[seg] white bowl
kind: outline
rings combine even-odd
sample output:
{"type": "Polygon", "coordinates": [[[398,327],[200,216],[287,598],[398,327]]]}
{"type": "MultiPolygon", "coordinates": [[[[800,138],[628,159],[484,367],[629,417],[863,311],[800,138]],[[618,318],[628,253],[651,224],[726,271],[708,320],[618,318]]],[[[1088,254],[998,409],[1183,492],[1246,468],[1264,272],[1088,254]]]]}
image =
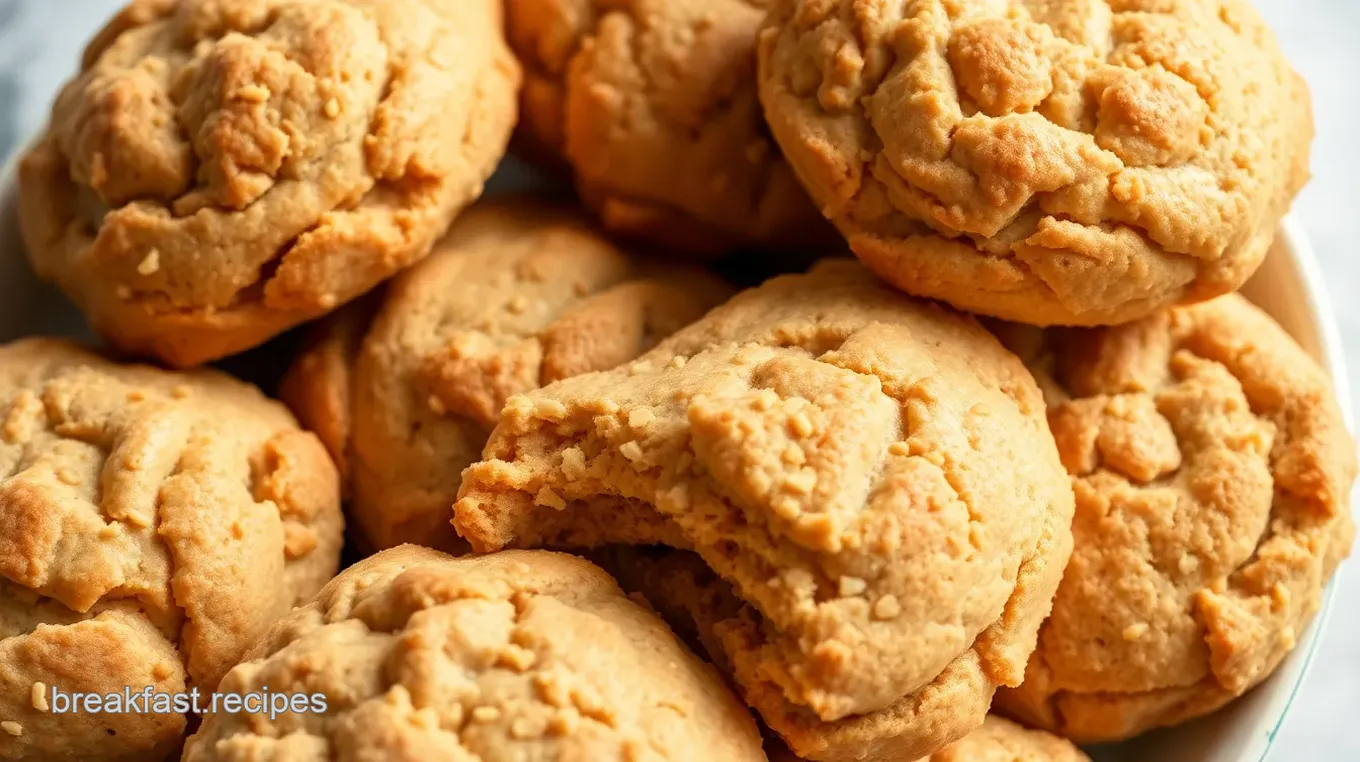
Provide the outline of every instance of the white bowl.
{"type": "MultiPolygon", "coordinates": [[[[1334,585],[1328,585],[1320,611],[1299,639],[1295,649],[1268,680],[1223,710],[1194,722],[1148,734],[1128,743],[1093,750],[1097,762],[1260,762],[1271,754],[1271,744],[1306,676],[1332,603],[1334,585]]],[[[1242,293],[1273,316],[1330,374],[1337,389],[1348,388],[1341,342],[1317,261],[1298,221],[1287,217],[1266,260],[1242,293]]],[[[16,218],[15,158],[0,173],[0,342],[31,334],[55,334],[90,338],[90,334],[77,313],[58,293],[36,281],[25,261],[16,218]]],[[[545,183],[516,161],[508,160],[488,185],[488,194],[543,187],[545,183]]],[[[1338,398],[1349,429],[1355,431],[1348,396],[1338,398]]],[[[1283,752],[1271,757],[1284,762],[1283,752]]]]}

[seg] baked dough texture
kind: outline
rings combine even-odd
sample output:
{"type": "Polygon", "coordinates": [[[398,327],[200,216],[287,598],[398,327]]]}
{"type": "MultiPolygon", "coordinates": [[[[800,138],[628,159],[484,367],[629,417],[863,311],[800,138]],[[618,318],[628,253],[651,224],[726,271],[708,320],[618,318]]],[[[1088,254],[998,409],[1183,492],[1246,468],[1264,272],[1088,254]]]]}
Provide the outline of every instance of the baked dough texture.
{"type": "Polygon", "coordinates": [[[52,112],[49,130],[20,164],[20,221],[33,267],[41,277],[57,284],[82,308],[96,329],[125,351],[156,357],[173,366],[190,366],[242,351],[351,299],[424,256],[460,209],[478,196],[503,153],[516,118],[519,69],[502,37],[500,3],[495,0],[132,0],[88,46],[80,73],[61,91],[52,112]]]}
{"type": "Polygon", "coordinates": [[[428,259],[398,276],[380,297],[339,313],[327,322],[284,379],[282,394],[309,429],[318,432],[337,460],[348,485],[349,509],[365,551],[412,542],[451,551],[467,551],[448,520],[465,468],[478,459],[508,397],[588,371],[605,370],[632,359],[732,294],[729,286],[695,268],[649,265],[618,250],[569,208],[527,198],[508,198],[473,206],[457,222],[428,259]]]}
{"type": "Polygon", "coordinates": [[[1139,319],[1164,306],[1205,300],[1239,288],[1264,258],[1279,220],[1306,179],[1313,128],[1308,88],[1285,60],[1271,32],[1246,0],[1024,0],[892,2],[887,0],[774,0],[759,42],[759,89],[770,129],[807,190],[869,268],[907,292],[940,299],[969,311],[1041,325],[1101,325],[1139,319]]]}
{"type": "MultiPolygon", "coordinates": [[[[916,762],[1090,762],[1090,758],[1065,739],[1042,731],[1030,730],[995,715],[989,715],[981,727],[949,746],[916,762]]],[[[770,762],[801,762],[786,749],[781,748],[769,751],[770,762]]]]}
{"type": "Polygon", "coordinates": [[[915,759],[951,742],[981,724],[996,685],[1017,684],[1070,549],[1071,492],[1043,418],[1042,396],[1022,364],[968,317],[894,292],[856,262],[827,260],[805,275],[779,277],[734,298],[631,363],[608,372],[579,376],[509,400],[481,461],[465,471],[454,524],[479,553],[511,546],[593,546],[658,543],[692,550],[749,605],[746,618],[724,643],[736,684],[769,725],[801,756],[819,760],[915,759]]]}
{"type": "Polygon", "coordinates": [[[404,546],[372,556],[336,578],[313,601],[295,610],[222,683],[228,690],[324,693],[331,709],[326,714],[219,714],[209,718],[185,748],[184,762],[367,760],[472,762],[514,760],[681,760],[693,762],[763,762],[765,758],[754,720],[711,667],[692,654],[651,611],[625,597],[611,577],[581,558],[543,551],[518,551],[457,559],[426,548],[404,546]]]}
{"type": "Polygon", "coordinates": [[[339,563],[342,528],[336,471],[316,437],[300,430],[284,407],[263,397],[256,389],[214,372],[172,373],[143,366],[117,365],[69,343],[52,339],[28,339],[0,347],[0,719],[18,726],[0,734],[0,759],[159,760],[177,751],[188,719],[180,714],[55,712],[49,690],[108,693],[151,686],[155,692],[210,691],[257,637],[333,576],[339,563]]]}
{"type": "Polygon", "coordinates": [[[1115,740],[1212,712],[1265,679],[1279,664],[1319,607],[1324,586],[1351,547],[1354,529],[1348,501],[1356,471],[1356,453],[1323,371],[1273,320],[1239,296],[1232,295],[1111,329],[1051,330],[1015,344],[1048,380],[1049,419],[1076,494],[1075,550],[1021,688],[998,694],[998,707],[1031,725],[1045,727],[1081,742],[1115,740]]]}
{"type": "Polygon", "coordinates": [[[755,37],[765,11],[765,0],[507,0],[507,35],[525,70],[522,130],[535,152],[566,159],[582,197],[611,231],[701,253],[716,253],[737,245],[809,249],[834,242],[835,233],[813,206],[769,136],[755,90],[755,37]]]}

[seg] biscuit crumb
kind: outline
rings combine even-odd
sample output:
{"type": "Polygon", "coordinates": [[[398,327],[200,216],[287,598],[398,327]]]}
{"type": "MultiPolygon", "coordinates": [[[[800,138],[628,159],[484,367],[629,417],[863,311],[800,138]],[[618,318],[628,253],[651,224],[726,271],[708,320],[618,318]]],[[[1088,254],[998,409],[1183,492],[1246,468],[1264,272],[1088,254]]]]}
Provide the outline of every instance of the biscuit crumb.
{"type": "Polygon", "coordinates": [[[538,656],[531,650],[515,644],[507,644],[497,655],[497,665],[508,667],[518,672],[524,672],[534,665],[538,656]]]}
{"type": "Polygon", "coordinates": [[[688,485],[682,482],[675,485],[663,495],[663,504],[673,510],[681,511],[688,510],[690,503],[688,485]]]}
{"type": "Polygon", "coordinates": [[[510,736],[517,740],[526,740],[542,737],[546,728],[546,723],[540,719],[522,716],[517,718],[511,723],[510,736]]]}
{"type": "Polygon", "coordinates": [[[1177,563],[1180,573],[1187,575],[1192,574],[1199,566],[1199,561],[1197,557],[1192,555],[1182,555],[1177,563]]]}
{"type": "Polygon", "coordinates": [[[521,294],[516,294],[506,305],[506,309],[513,314],[522,314],[527,310],[528,302],[526,298],[521,294]]]}
{"type": "Polygon", "coordinates": [[[160,267],[160,255],[158,249],[152,248],[146,255],[137,267],[138,273],[144,276],[149,276],[159,271],[160,267]]]}
{"type": "Polygon", "coordinates": [[[437,395],[432,394],[427,397],[427,405],[430,410],[437,415],[444,415],[447,411],[447,409],[443,402],[437,395]]]}
{"type": "Polygon", "coordinates": [[[561,469],[564,476],[571,480],[579,479],[584,475],[586,468],[584,455],[580,449],[575,447],[567,447],[561,451],[561,469]]]}
{"type": "Polygon", "coordinates": [[[47,712],[50,708],[47,692],[47,686],[43,681],[38,681],[33,683],[30,694],[30,699],[32,707],[36,710],[42,712],[47,712]]]}
{"type": "Polygon", "coordinates": [[[575,733],[580,723],[580,715],[575,709],[568,707],[558,711],[549,719],[546,730],[550,734],[558,736],[568,736],[575,733]]]}
{"type": "Polygon", "coordinates": [[[909,445],[906,442],[898,441],[892,443],[888,448],[888,452],[892,455],[901,457],[910,456],[911,452],[909,445]]]}
{"type": "Polygon", "coordinates": [[[687,362],[687,358],[681,355],[676,355],[669,363],[669,367],[676,369],[683,368],[687,362]]]}
{"type": "Polygon", "coordinates": [[[331,119],[335,119],[339,117],[341,111],[339,103],[336,98],[332,97],[327,100],[324,106],[324,112],[327,117],[331,119]]]}
{"type": "Polygon", "coordinates": [[[769,389],[761,389],[753,401],[751,406],[754,410],[763,412],[772,409],[779,401],[779,397],[775,392],[769,389]]]}
{"type": "Polygon", "coordinates": [[[535,504],[552,508],[559,511],[566,509],[566,501],[550,487],[544,486],[538,492],[535,497],[535,504]]]}
{"type": "Polygon", "coordinates": [[[1272,587],[1271,594],[1272,599],[1279,608],[1286,608],[1289,604],[1291,600],[1290,590],[1281,583],[1277,583],[1272,587]]]}
{"type": "Polygon", "coordinates": [[[498,708],[493,706],[483,705],[473,709],[471,713],[472,720],[476,722],[489,723],[495,722],[501,718],[501,712],[498,708]]]}
{"type": "Polygon", "coordinates": [[[794,414],[790,417],[788,422],[791,430],[796,436],[803,437],[811,436],[815,430],[811,421],[806,414],[800,411],[794,414]]]}
{"type": "Polygon", "coordinates": [[[863,594],[867,588],[867,582],[861,578],[850,576],[841,576],[839,579],[839,597],[851,597],[863,594]]]}
{"type": "Polygon", "coordinates": [[[534,682],[541,700],[549,705],[561,708],[569,706],[570,700],[569,691],[558,672],[546,672],[534,675],[534,682]]]}
{"type": "Polygon", "coordinates": [[[3,729],[7,733],[12,736],[18,737],[22,735],[23,731],[22,725],[20,723],[12,721],[0,722],[0,729],[3,729]]]}
{"type": "Polygon", "coordinates": [[[811,494],[817,483],[817,473],[810,468],[802,468],[787,477],[784,482],[785,486],[794,492],[802,495],[811,494]]]}
{"type": "Polygon", "coordinates": [[[881,597],[875,602],[872,610],[872,614],[875,619],[882,620],[888,620],[897,617],[901,612],[901,607],[899,602],[895,595],[889,594],[881,597]]]}
{"type": "Polygon", "coordinates": [[[635,428],[644,428],[655,419],[654,413],[650,410],[646,408],[638,408],[631,411],[628,418],[629,425],[635,428]]]}
{"type": "Polygon", "coordinates": [[[776,515],[785,520],[792,521],[798,518],[802,513],[802,508],[798,501],[792,497],[788,496],[784,496],[772,501],[771,506],[776,515]]]}
{"type": "Polygon", "coordinates": [[[1149,630],[1149,625],[1145,622],[1139,622],[1128,626],[1123,630],[1122,635],[1125,640],[1130,642],[1140,640],[1149,630]]]}
{"type": "Polygon", "coordinates": [[[270,99],[272,93],[270,89],[260,84],[250,84],[242,86],[236,90],[235,96],[239,100],[251,103],[261,103],[270,99]]]}
{"type": "Polygon", "coordinates": [[[171,389],[171,396],[175,399],[182,400],[187,398],[192,394],[192,390],[188,385],[180,384],[171,389]]]}
{"type": "Polygon", "coordinates": [[[1286,626],[1281,632],[1280,641],[1284,648],[1289,649],[1293,649],[1296,645],[1296,633],[1293,626],[1286,626]]]}
{"type": "Polygon", "coordinates": [[[643,458],[643,451],[636,441],[628,441],[619,447],[619,452],[627,459],[636,463],[643,458]]]}

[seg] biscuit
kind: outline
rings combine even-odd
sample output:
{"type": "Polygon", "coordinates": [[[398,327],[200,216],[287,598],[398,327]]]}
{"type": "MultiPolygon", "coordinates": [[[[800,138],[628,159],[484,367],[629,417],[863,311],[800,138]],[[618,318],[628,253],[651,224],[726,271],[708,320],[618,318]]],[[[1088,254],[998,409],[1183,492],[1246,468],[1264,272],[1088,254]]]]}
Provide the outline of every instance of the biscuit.
{"type": "Polygon", "coordinates": [[[1024,721],[1084,742],[1115,740],[1212,712],[1263,680],[1278,666],[1319,607],[1323,587],[1351,546],[1354,529],[1348,505],[1356,468],[1355,450],[1323,370],[1269,317],[1237,295],[1230,295],[1112,329],[1051,329],[1023,348],[1039,374],[1049,377],[1049,419],[1076,494],[1075,550],[1020,689],[998,693],[998,707],[1024,721]]]}
{"type": "Polygon", "coordinates": [[[812,205],[767,133],[756,92],[754,48],[765,0],[507,0],[507,35],[525,70],[522,130],[537,153],[562,157],[571,168],[581,196],[611,231],[697,252],[714,253],[737,246],[814,248],[835,242],[835,233],[812,205]]]}
{"type": "Polygon", "coordinates": [[[229,4],[213,0],[132,0],[87,47],[81,73],[63,89],[54,106],[48,131],[20,164],[20,224],[37,275],[58,285],[84,312],[97,330],[125,351],[156,357],[172,366],[190,366],[242,351],[351,299],[424,256],[461,207],[477,197],[503,152],[516,118],[519,69],[501,35],[501,4],[495,0],[264,0],[229,4]]]}
{"type": "MultiPolygon", "coordinates": [[[[1065,739],[1042,731],[1030,730],[995,715],[989,715],[982,726],[962,739],[918,762],[1090,762],[1090,758],[1065,739]]],[[[800,762],[799,758],[783,748],[769,751],[769,762],[800,762]]]]}
{"type": "Polygon", "coordinates": [[[760,96],[772,132],[805,187],[869,267],[901,289],[982,314],[1041,325],[1101,325],[1139,319],[1164,306],[1202,301],[1239,288],[1263,260],[1281,217],[1306,179],[1313,120],[1307,86],[1286,62],[1271,32],[1246,0],[1065,0],[956,3],[896,3],[885,0],[774,0],[758,46],[760,96]]]}
{"type": "Polygon", "coordinates": [[[801,755],[813,759],[916,759],[979,726],[997,684],[1017,684],[1070,549],[1071,492],[1043,418],[1042,398],[1025,367],[971,319],[891,290],[855,261],[827,260],[805,275],[780,277],[734,298],[625,367],[574,378],[509,400],[481,461],[465,471],[454,524],[479,553],[514,546],[661,544],[693,550],[749,604],[747,626],[726,643],[736,683],[769,724],[801,755]]]}
{"type": "Polygon", "coordinates": [[[311,602],[293,612],[222,682],[225,690],[319,693],[329,698],[326,714],[216,714],[187,743],[184,762],[344,759],[425,760],[681,760],[725,762],[765,762],[755,721],[710,666],[692,655],[652,612],[628,599],[609,576],[581,558],[542,551],[514,551],[482,557],[456,559],[430,549],[404,545],[365,560],[336,578],[311,602]]]}
{"type": "Polygon", "coordinates": [[[520,197],[480,204],[466,211],[428,259],[397,277],[375,304],[360,304],[335,316],[292,366],[281,391],[307,427],[319,433],[340,465],[349,489],[349,508],[366,551],[412,542],[452,551],[467,550],[448,521],[464,468],[477,460],[507,397],[587,371],[608,369],[633,358],[730,295],[729,286],[698,271],[678,267],[648,268],[621,252],[566,208],[520,197]]]}
{"type": "Polygon", "coordinates": [[[143,366],[115,364],[62,340],[28,339],[0,347],[0,717],[20,731],[0,734],[0,759],[152,760],[177,752],[188,719],[183,714],[56,712],[56,693],[141,691],[174,692],[196,689],[206,696],[252,642],[294,606],[319,590],[338,568],[342,526],[336,472],[319,441],[300,430],[284,407],[263,397],[256,389],[216,372],[171,373],[143,366]]]}

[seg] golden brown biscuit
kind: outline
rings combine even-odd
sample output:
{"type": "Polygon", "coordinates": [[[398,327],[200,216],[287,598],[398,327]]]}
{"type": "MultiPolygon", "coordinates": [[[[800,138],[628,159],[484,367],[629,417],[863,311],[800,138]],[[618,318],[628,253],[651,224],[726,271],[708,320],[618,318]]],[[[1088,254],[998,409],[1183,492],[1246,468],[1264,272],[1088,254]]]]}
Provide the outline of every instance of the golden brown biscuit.
{"type": "Polygon", "coordinates": [[[349,505],[365,549],[383,549],[409,541],[453,551],[467,549],[448,522],[464,468],[478,459],[507,397],[580,373],[608,369],[633,358],[730,295],[727,285],[695,269],[640,267],[567,208],[521,198],[484,203],[465,212],[429,259],[397,277],[376,304],[359,304],[333,318],[293,366],[283,385],[283,394],[309,429],[317,431],[340,464],[349,489],[349,505]]]}
{"type": "Polygon", "coordinates": [[[62,340],[31,339],[0,346],[0,719],[15,724],[0,734],[0,759],[156,760],[177,751],[187,721],[183,714],[55,712],[56,693],[140,691],[148,685],[156,692],[211,691],[253,640],[298,603],[315,593],[337,571],[342,527],[336,471],[316,438],[300,430],[286,410],[251,387],[215,372],[171,373],[143,366],[117,365],[62,340]]]}
{"type": "Polygon", "coordinates": [[[217,714],[187,744],[184,762],[268,760],[282,762],[349,759],[426,760],[689,760],[695,762],[764,762],[760,738],[751,716],[711,668],[688,651],[653,613],[628,599],[605,573],[581,558],[548,552],[509,552],[483,557],[456,559],[428,549],[406,545],[374,556],[337,577],[310,603],[292,612],[223,682],[224,690],[319,693],[329,698],[326,714],[217,714]]]}
{"type": "Polygon", "coordinates": [[[676,247],[708,253],[739,245],[810,248],[835,241],[835,234],[811,203],[769,137],[756,95],[754,48],[765,0],[508,0],[507,34],[526,71],[522,107],[525,131],[539,152],[561,155],[571,165],[580,193],[610,230],[676,247]]]}
{"type": "Polygon", "coordinates": [[[806,188],[868,266],[900,288],[975,312],[1038,324],[1097,325],[1138,319],[1163,306],[1204,300],[1237,289],[1259,265],[1292,198],[1306,180],[1312,125],[1308,88],[1284,59],[1271,33],[1246,0],[1002,0],[944,5],[883,0],[774,0],[759,46],[759,91],[772,132],[806,188]]]}
{"type": "Polygon", "coordinates": [[[185,367],[241,351],[353,298],[424,255],[461,207],[477,197],[501,155],[515,120],[519,70],[501,36],[501,4],[495,0],[259,0],[226,4],[215,0],[132,0],[88,46],[81,73],[59,94],[47,133],[20,164],[20,221],[33,266],[40,276],[59,285],[85,312],[97,330],[123,349],[185,367]]]}
{"type": "MultiPolygon", "coordinates": [[[[1090,762],[1090,758],[1065,739],[1042,731],[1030,730],[997,716],[989,715],[981,727],[949,746],[916,762],[1090,762]]],[[[769,762],[800,762],[800,760],[785,748],[777,748],[769,751],[769,762]]]]}
{"type": "Polygon", "coordinates": [[[1017,684],[1069,552],[1071,493],[1043,418],[1042,398],[1023,365],[969,318],[893,291],[854,261],[824,261],[806,275],[776,278],[731,300],[626,367],[567,380],[509,401],[481,461],[465,471],[455,524],[477,551],[536,545],[664,544],[693,550],[747,602],[749,616],[724,644],[739,687],[768,723],[801,755],[817,760],[919,758],[980,725],[996,685],[1017,684]]]}
{"type": "Polygon", "coordinates": [[[1115,328],[1092,330],[1051,330],[1025,348],[1039,373],[1051,377],[1049,419],[1076,494],[1076,548],[1021,688],[998,694],[998,705],[1023,720],[1081,741],[1114,740],[1211,712],[1260,682],[1275,669],[1319,606],[1321,592],[1339,562],[1350,550],[1354,528],[1348,505],[1356,467],[1354,443],[1347,433],[1325,373],[1271,318],[1233,294],[1115,328]]]}

